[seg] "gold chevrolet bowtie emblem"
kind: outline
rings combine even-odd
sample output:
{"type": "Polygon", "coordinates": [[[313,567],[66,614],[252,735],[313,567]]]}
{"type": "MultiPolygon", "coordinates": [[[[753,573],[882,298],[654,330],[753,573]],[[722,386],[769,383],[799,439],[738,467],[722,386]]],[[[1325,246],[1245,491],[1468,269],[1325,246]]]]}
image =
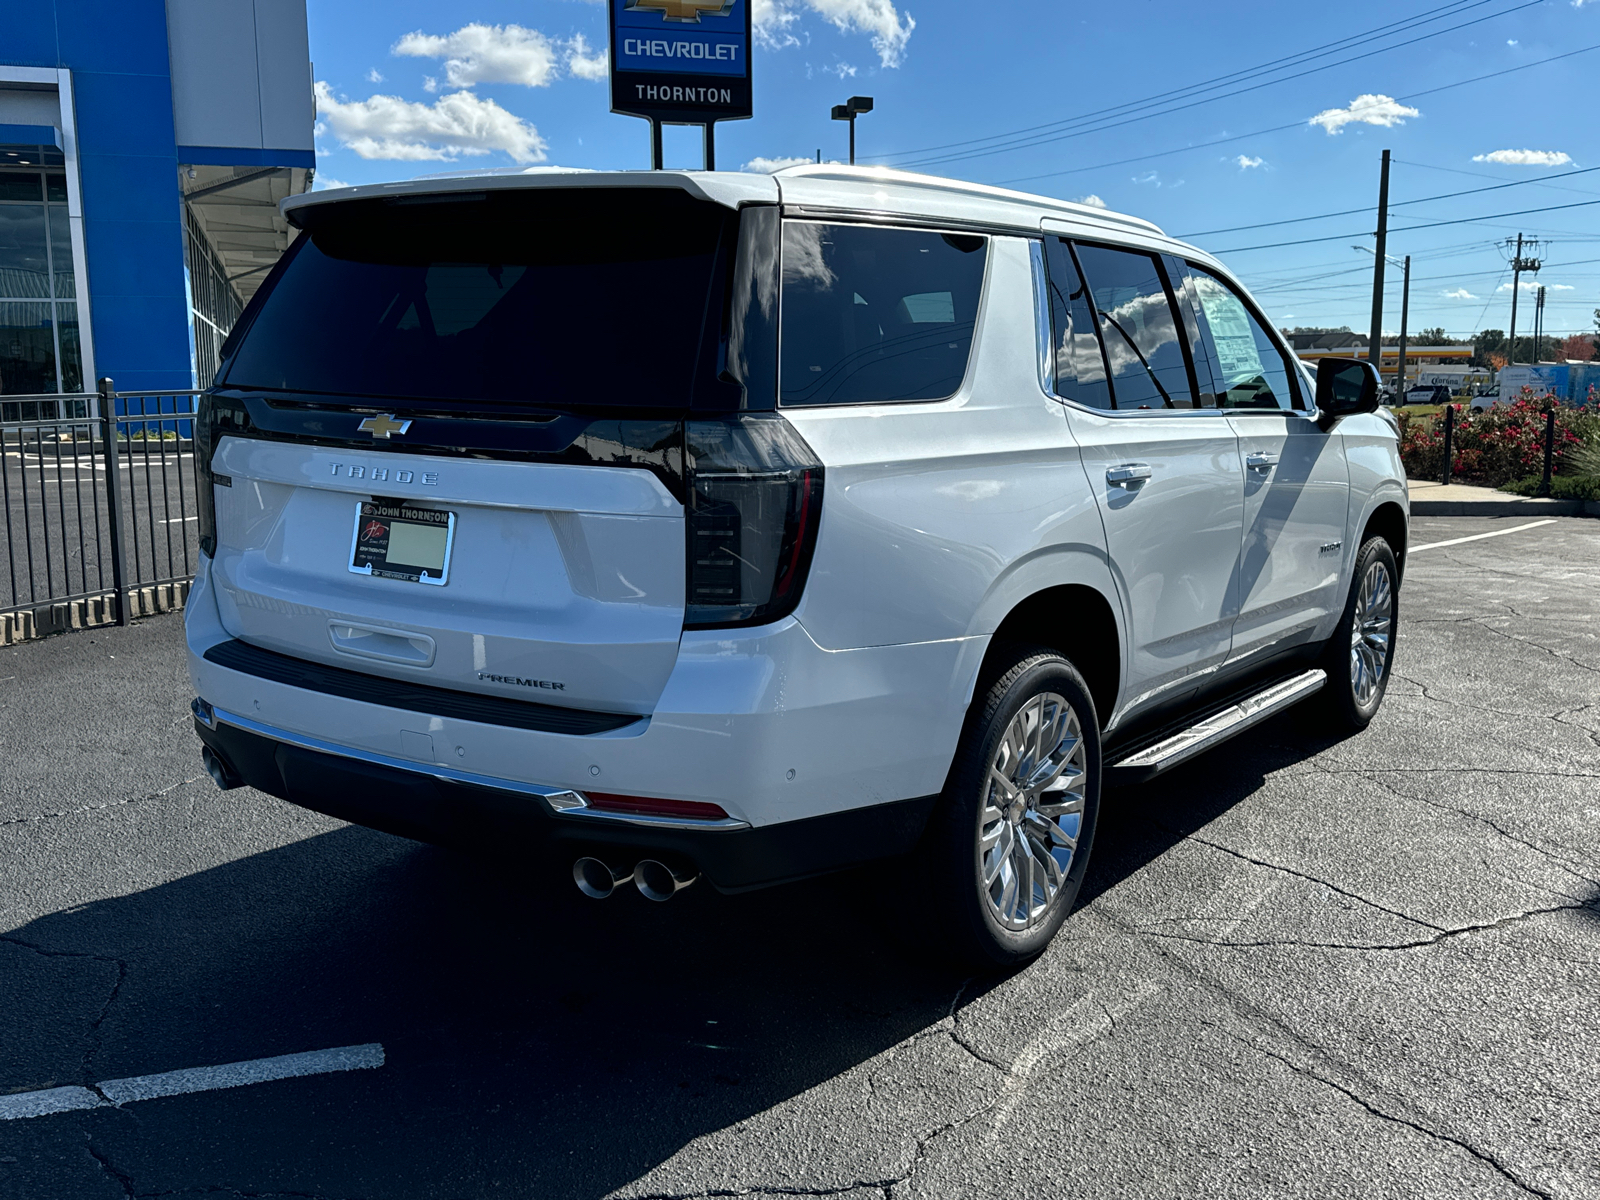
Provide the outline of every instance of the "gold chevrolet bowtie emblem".
{"type": "Polygon", "coordinates": [[[365,419],[358,426],[358,431],[370,433],[376,438],[387,440],[394,434],[405,434],[412,422],[408,420],[398,420],[391,414],[384,414],[365,419]]]}
{"type": "Polygon", "coordinates": [[[628,6],[630,10],[660,11],[666,21],[699,22],[701,14],[725,15],[732,6],[733,0],[634,0],[628,6]]]}

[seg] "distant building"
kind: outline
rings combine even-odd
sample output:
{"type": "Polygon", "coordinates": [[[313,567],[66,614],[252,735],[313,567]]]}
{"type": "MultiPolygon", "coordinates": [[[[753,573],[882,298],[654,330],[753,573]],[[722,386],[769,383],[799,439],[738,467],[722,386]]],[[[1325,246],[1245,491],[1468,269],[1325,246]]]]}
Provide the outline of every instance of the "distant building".
{"type": "MultiPolygon", "coordinates": [[[[111,375],[120,391],[176,389],[210,385],[221,340],[290,238],[276,201],[309,187],[314,170],[314,110],[305,0],[5,0],[0,23],[0,396],[91,391],[98,376],[111,375]]],[[[55,415],[56,405],[0,402],[0,420],[55,415]]]]}

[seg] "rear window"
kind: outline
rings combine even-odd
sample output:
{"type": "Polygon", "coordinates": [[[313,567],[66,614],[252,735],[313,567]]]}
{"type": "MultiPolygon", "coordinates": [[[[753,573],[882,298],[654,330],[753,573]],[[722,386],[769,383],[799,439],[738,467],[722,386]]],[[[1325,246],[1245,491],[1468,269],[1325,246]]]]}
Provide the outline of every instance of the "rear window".
{"type": "Polygon", "coordinates": [[[956,392],[965,376],[981,294],[987,243],[981,236],[787,220],[783,224],[780,350],[781,402],[784,406],[845,404],[943,399],[956,392]]]}
{"type": "Polygon", "coordinates": [[[698,378],[715,375],[714,341],[722,320],[717,266],[727,210],[673,190],[582,190],[499,191],[476,195],[398,197],[305,209],[306,231],[240,340],[226,371],[227,386],[325,394],[565,407],[688,408],[698,378]]]}

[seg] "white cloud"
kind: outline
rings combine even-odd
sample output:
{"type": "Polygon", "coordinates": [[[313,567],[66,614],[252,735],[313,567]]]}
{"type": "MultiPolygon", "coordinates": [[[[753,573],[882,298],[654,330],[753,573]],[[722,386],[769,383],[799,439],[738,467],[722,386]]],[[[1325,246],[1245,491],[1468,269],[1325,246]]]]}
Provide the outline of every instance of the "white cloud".
{"type": "Polygon", "coordinates": [[[1473,156],[1472,161],[1514,165],[1545,166],[1560,166],[1572,162],[1571,157],[1566,152],[1504,149],[1473,156]]]}
{"type": "Polygon", "coordinates": [[[385,78],[375,67],[370,69],[366,77],[367,81],[373,83],[380,83],[384,82],[385,78]]]}
{"type": "Polygon", "coordinates": [[[547,87],[559,70],[558,45],[541,32],[516,25],[496,26],[471,23],[446,36],[430,35],[417,31],[404,35],[392,47],[393,54],[444,60],[444,77],[451,87],[466,88],[478,83],[514,83],[532,87],[547,87]]]}
{"type": "Polygon", "coordinates": [[[330,190],[344,188],[352,185],[328,176],[319,174],[314,178],[313,191],[330,190]]]}
{"type": "Polygon", "coordinates": [[[534,125],[506,111],[492,100],[482,99],[465,90],[444,95],[431,105],[406,101],[396,96],[375,95],[362,101],[340,100],[323,80],[314,85],[318,115],[342,144],[363,158],[411,161],[454,161],[462,155],[479,156],[501,150],[518,163],[535,163],[545,160],[547,146],[534,125]]]}
{"type": "Polygon", "coordinates": [[[1152,184],[1158,188],[1162,186],[1162,182],[1158,171],[1154,170],[1150,170],[1139,175],[1132,177],[1131,181],[1138,184],[1152,184]]]}
{"type": "Polygon", "coordinates": [[[759,156],[745,163],[740,170],[753,173],[772,173],[793,166],[813,163],[814,159],[806,157],[779,157],[771,158],[759,156]]]}
{"type": "Polygon", "coordinates": [[[1442,297],[1457,300],[1475,300],[1479,298],[1464,288],[1460,287],[1453,289],[1445,290],[1440,293],[1442,297]]]}
{"type": "Polygon", "coordinates": [[[784,0],[753,0],[752,23],[757,44],[771,50],[801,45],[801,40],[791,32],[791,27],[798,22],[799,16],[786,6],[784,0]]]}
{"type": "MultiPolygon", "coordinates": [[[[1522,280],[1519,285],[1520,291],[1525,293],[1536,294],[1541,286],[1550,292],[1568,290],[1576,290],[1573,285],[1550,284],[1541,285],[1536,281],[1522,280]]],[[[1501,283],[1497,291],[1504,292],[1511,291],[1513,285],[1509,282],[1501,283]]]]}
{"type": "Polygon", "coordinates": [[[1513,47],[1519,44],[1518,40],[1514,39],[1508,39],[1506,43],[1509,46],[1513,47]]]}
{"type": "Polygon", "coordinates": [[[1264,161],[1261,157],[1250,157],[1240,153],[1234,160],[1234,161],[1241,171],[1262,166],[1264,161]]]}
{"type": "Polygon", "coordinates": [[[829,66],[822,68],[826,73],[834,74],[841,79],[854,78],[859,71],[855,66],[841,61],[829,66]]]}
{"type": "Polygon", "coordinates": [[[1091,207],[1105,209],[1109,207],[1104,200],[1096,194],[1091,193],[1075,200],[1074,202],[1091,207]]]}
{"type": "Polygon", "coordinates": [[[830,22],[843,33],[863,33],[868,34],[884,68],[899,67],[916,24],[910,13],[900,14],[892,0],[754,0],[753,21],[758,44],[775,49],[802,44],[792,29],[800,20],[795,6],[804,6],[830,22]]]}
{"type": "Polygon", "coordinates": [[[1329,135],[1339,134],[1345,125],[1355,123],[1386,127],[1403,124],[1405,118],[1421,116],[1418,109],[1403,105],[1391,97],[1379,94],[1363,94],[1356,97],[1347,107],[1327,109],[1311,117],[1308,123],[1323,126],[1329,135]]]}
{"type": "Polygon", "coordinates": [[[565,47],[567,68],[574,77],[593,82],[603,81],[608,78],[609,72],[608,50],[604,48],[592,52],[583,34],[577,34],[565,47]]]}

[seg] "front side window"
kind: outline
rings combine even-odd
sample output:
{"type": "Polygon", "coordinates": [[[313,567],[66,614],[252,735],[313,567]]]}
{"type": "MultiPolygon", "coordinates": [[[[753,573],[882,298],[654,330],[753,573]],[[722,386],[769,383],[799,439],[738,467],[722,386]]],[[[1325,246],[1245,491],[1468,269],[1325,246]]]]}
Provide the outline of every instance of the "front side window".
{"type": "Polygon", "coordinates": [[[1297,393],[1293,390],[1284,354],[1237,294],[1225,282],[1203,269],[1192,265],[1190,272],[1215,373],[1218,407],[1234,409],[1286,410],[1300,406],[1297,393]]]}
{"type": "Polygon", "coordinates": [[[870,226],[788,221],[783,224],[780,338],[780,402],[787,406],[852,404],[945,399],[957,391],[965,376],[972,346],[987,255],[985,237],[870,226]]]}
{"type": "Polygon", "coordinates": [[[1069,242],[1060,238],[1047,238],[1046,247],[1055,357],[1055,387],[1058,395],[1087,407],[1105,409],[1112,408],[1105,363],[1095,328],[1088,292],[1073,257],[1069,242]]]}
{"type": "Polygon", "coordinates": [[[1154,257],[1145,253],[1079,243],[1075,248],[1094,303],[1111,376],[1113,396],[1117,409],[1191,408],[1195,403],[1186,359],[1173,304],[1154,257]]]}

